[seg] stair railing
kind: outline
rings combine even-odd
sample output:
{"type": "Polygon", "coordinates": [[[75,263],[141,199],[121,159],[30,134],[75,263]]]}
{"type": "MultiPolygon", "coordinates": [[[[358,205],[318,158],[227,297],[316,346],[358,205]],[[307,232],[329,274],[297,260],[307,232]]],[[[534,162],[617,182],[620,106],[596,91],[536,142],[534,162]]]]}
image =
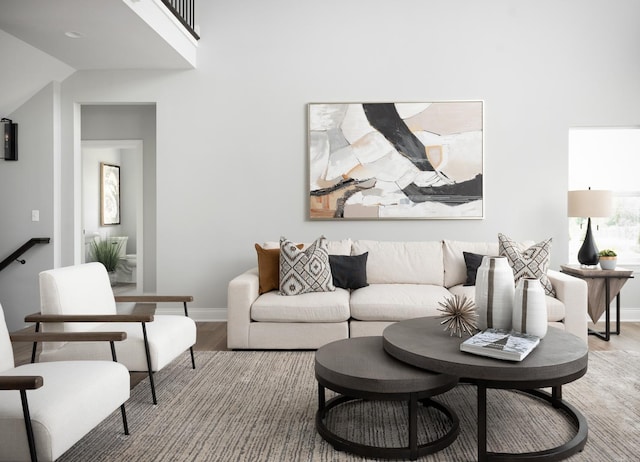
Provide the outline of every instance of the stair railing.
{"type": "Polygon", "coordinates": [[[196,40],[201,39],[195,30],[195,0],[162,0],[162,2],[182,24],[196,40]]]}
{"type": "Polygon", "coordinates": [[[25,265],[26,260],[18,258],[21,256],[32,247],[38,244],[46,244],[50,243],[50,238],[32,238],[24,244],[0,263],[0,272],[15,261],[25,265]]]}

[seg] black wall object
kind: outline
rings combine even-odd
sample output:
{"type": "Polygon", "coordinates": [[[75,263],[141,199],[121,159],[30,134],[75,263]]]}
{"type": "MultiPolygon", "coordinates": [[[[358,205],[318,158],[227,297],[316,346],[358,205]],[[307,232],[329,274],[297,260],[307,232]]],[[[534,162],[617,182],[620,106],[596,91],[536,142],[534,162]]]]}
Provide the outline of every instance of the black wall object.
{"type": "Polygon", "coordinates": [[[11,119],[3,118],[1,120],[3,124],[3,145],[4,159],[7,161],[18,161],[18,145],[17,141],[18,133],[18,123],[13,123],[11,119]]]}

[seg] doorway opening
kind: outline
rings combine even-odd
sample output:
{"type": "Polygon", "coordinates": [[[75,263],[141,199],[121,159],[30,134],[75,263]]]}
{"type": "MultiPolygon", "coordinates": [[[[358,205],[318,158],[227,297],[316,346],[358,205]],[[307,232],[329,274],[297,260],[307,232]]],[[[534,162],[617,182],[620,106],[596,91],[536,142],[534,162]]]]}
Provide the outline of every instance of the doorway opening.
{"type": "Polygon", "coordinates": [[[92,140],[81,142],[82,154],[82,202],[83,242],[82,263],[92,261],[91,248],[93,242],[106,241],[117,247],[120,251],[119,263],[112,280],[117,291],[143,289],[144,273],[144,230],[143,209],[144,205],[143,178],[143,140],[92,140]],[[105,196],[103,180],[104,165],[120,167],[117,187],[118,193],[113,206],[117,207],[117,224],[106,224],[103,219],[105,196]]]}

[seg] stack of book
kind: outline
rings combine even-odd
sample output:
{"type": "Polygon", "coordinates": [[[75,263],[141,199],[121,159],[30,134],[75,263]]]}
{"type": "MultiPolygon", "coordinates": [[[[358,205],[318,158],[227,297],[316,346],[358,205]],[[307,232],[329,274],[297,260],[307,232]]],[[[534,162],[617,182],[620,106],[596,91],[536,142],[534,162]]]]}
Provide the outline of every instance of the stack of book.
{"type": "Polygon", "coordinates": [[[540,337],[507,330],[489,328],[477,334],[460,344],[460,350],[466,352],[494,358],[515,361],[521,361],[540,343],[540,337]]]}

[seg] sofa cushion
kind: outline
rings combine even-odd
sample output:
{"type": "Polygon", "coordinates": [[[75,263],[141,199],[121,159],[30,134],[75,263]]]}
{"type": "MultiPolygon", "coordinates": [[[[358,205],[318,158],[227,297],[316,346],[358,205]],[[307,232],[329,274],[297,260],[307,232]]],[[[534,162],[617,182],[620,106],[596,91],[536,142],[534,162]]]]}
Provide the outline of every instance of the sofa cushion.
{"type": "Polygon", "coordinates": [[[368,252],[367,269],[368,284],[424,284],[443,285],[443,266],[442,241],[408,242],[401,242],[358,240],[353,242],[352,254],[356,255],[368,252]]]}
{"type": "Polygon", "coordinates": [[[550,261],[551,238],[539,243],[527,247],[519,244],[503,234],[498,234],[499,250],[499,254],[507,257],[509,263],[513,270],[516,285],[520,279],[527,277],[539,279],[547,295],[555,297],[555,292],[551,283],[546,275],[550,261]]]}
{"type": "Polygon", "coordinates": [[[368,286],[367,280],[366,267],[368,253],[352,256],[338,255],[329,255],[329,259],[333,280],[334,286],[346,289],[357,289],[368,286]]]}
{"type": "MultiPolygon", "coordinates": [[[[562,301],[550,296],[545,296],[546,301],[548,321],[551,322],[562,321],[565,317],[565,306],[562,301]]],[[[471,300],[475,300],[475,286],[456,285],[448,289],[452,294],[461,296],[464,295],[471,300]]]]}
{"type": "Polygon", "coordinates": [[[335,291],[330,266],[326,239],[323,235],[305,250],[301,250],[292,242],[284,238],[281,239],[280,248],[280,295],[298,295],[311,292],[335,291]]]}
{"type": "Polygon", "coordinates": [[[255,321],[276,322],[343,322],[349,319],[350,315],[349,302],[349,290],[338,288],[332,292],[326,292],[308,293],[295,296],[283,296],[274,291],[262,295],[251,305],[251,319],[255,321]]]}
{"type": "Polygon", "coordinates": [[[449,291],[440,285],[420,284],[372,284],[366,287],[351,292],[351,316],[355,319],[365,321],[398,321],[418,317],[439,315],[439,303],[451,295],[449,291]]]}

